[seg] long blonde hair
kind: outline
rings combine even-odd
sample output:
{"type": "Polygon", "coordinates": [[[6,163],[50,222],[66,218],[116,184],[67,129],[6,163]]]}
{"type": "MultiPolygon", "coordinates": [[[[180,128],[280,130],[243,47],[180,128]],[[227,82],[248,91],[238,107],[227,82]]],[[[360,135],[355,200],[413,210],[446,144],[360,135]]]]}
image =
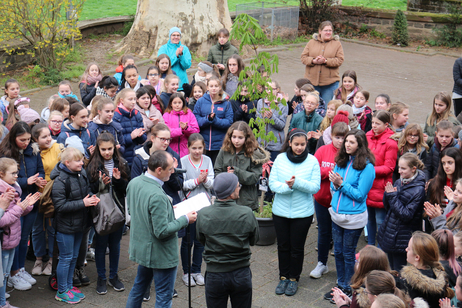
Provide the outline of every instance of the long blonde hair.
{"type": "Polygon", "coordinates": [[[429,148],[427,144],[424,140],[423,131],[420,125],[415,123],[410,123],[405,129],[400,138],[398,142],[399,155],[401,155],[408,152],[409,150],[409,146],[406,137],[410,135],[411,134],[418,134],[419,136],[419,141],[416,145],[416,152],[418,156],[421,153],[423,149],[428,150],[429,148]]]}
{"type": "MultiPolygon", "coordinates": [[[[331,124],[333,120],[333,117],[332,119],[327,117],[327,114],[322,121],[319,129],[321,132],[325,131],[331,124]]],[[[340,100],[331,100],[327,105],[326,112],[329,105],[334,105],[335,109],[334,114],[334,118],[338,107],[339,107],[344,103],[340,100]]]]}
{"type": "Polygon", "coordinates": [[[451,98],[447,92],[441,91],[435,95],[434,100],[433,98],[432,113],[428,116],[427,121],[427,125],[432,126],[433,126],[439,123],[440,121],[444,120],[448,120],[450,116],[454,116],[452,113],[451,109],[452,105],[451,98]],[[441,114],[436,113],[435,104],[436,99],[437,99],[443,102],[447,107],[443,113],[441,114]]]}

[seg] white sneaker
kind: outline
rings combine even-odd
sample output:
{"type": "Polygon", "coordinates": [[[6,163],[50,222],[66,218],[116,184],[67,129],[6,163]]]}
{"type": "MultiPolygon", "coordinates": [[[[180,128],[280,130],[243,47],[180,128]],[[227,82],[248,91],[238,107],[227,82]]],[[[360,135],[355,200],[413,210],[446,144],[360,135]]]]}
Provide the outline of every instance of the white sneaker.
{"type": "Polygon", "coordinates": [[[43,263],[41,259],[38,259],[36,260],[31,273],[34,275],[38,276],[42,274],[42,269],[43,263]]]}
{"type": "Polygon", "coordinates": [[[36,281],[27,271],[26,272],[24,267],[19,270],[19,272],[20,276],[26,281],[30,284],[32,285],[36,284],[36,281]]]}
{"type": "Polygon", "coordinates": [[[321,278],[322,275],[328,273],[328,269],[327,265],[325,265],[321,262],[319,261],[315,269],[311,271],[310,276],[311,277],[316,279],[321,278]]]}
{"type": "Polygon", "coordinates": [[[50,258],[42,272],[42,274],[47,276],[51,276],[52,272],[52,258],[50,258]]]}
{"type": "Polygon", "coordinates": [[[9,277],[8,280],[8,287],[13,287],[18,290],[25,291],[23,290],[28,290],[32,288],[32,285],[21,277],[20,272],[17,273],[17,274],[12,277],[9,277]]]}
{"type": "MultiPolygon", "coordinates": [[[[183,281],[186,286],[189,286],[189,283],[188,274],[184,274],[182,278],[183,281]]],[[[193,274],[191,274],[191,287],[197,286],[196,285],[196,283],[193,277],[193,274]]]]}
{"type": "Polygon", "coordinates": [[[11,295],[9,293],[5,292],[5,299],[9,299],[11,295]]]}
{"type": "Polygon", "coordinates": [[[191,274],[192,278],[193,277],[196,284],[197,285],[201,286],[205,285],[205,281],[204,278],[201,273],[194,273],[196,274],[191,274]]]}

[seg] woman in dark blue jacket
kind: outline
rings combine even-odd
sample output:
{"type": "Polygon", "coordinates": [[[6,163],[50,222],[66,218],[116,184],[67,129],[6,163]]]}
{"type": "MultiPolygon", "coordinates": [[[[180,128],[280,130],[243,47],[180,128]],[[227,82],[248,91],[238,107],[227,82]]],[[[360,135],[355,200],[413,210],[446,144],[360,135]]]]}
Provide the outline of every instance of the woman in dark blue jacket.
{"type": "Polygon", "coordinates": [[[226,133],[228,129],[233,123],[233,109],[230,102],[222,99],[223,92],[221,82],[219,78],[212,76],[208,82],[208,92],[198,100],[194,108],[194,115],[195,115],[200,129],[200,133],[204,138],[206,146],[206,155],[210,157],[214,163],[221,147],[226,133]]]}
{"type": "Polygon", "coordinates": [[[423,171],[424,165],[418,158],[416,154],[410,153],[405,153],[400,158],[398,163],[400,178],[395,182],[394,187],[389,181],[385,187],[385,193],[383,199],[384,207],[387,211],[386,217],[378,233],[378,242],[380,246],[388,255],[390,266],[393,270],[400,271],[407,263],[406,249],[414,231],[422,230],[422,216],[424,208],[426,179],[423,171]]]}
{"type": "MultiPolygon", "coordinates": [[[[0,156],[11,158],[17,161],[19,165],[19,171],[17,181],[22,190],[21,200],[25,199],[27,195],[37,192],[39,188],[43,188],[46,185],[45,174],[39,148],[35,143],[31,145],[31,130],[27,123],[21,121],[16,123],[0,145],[0,156]]],[[[21,218],[21,240],[19,244],[16,248],[14,260],[11,270],[10,281],[16,289],[24,289],[26,285],[30,289],[27,284],[34,285],[36,281],[24,268],[28,245],[28,239],[32,229],[37,213],[37,206],[28,214],[21,218]]]]}

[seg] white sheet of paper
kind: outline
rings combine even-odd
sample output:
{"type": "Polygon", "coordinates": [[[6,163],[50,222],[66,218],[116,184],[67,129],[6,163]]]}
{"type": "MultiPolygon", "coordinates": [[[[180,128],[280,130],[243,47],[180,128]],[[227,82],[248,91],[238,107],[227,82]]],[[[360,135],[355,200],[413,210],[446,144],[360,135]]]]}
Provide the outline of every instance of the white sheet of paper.
{"type": "Polygon", "coordinates": [[[180,203],[176,204],[176,208],[174,208],[175,219],[177,219],[182,216],[192,211],[196,211],[196,212],[205,207],[210,206],[210,202],[206,194],[206,193],[203,192],[193,197],[187,199],[180,203]]]}

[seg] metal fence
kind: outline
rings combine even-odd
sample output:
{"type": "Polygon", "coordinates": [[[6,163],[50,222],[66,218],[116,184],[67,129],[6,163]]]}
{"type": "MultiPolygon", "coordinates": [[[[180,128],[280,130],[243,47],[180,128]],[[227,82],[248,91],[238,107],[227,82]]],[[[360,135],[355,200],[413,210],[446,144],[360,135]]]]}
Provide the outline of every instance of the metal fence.
{"type": "Polygon", "coordinates": [[[258,20],[261,27],[269,39],[273,40],[278,37],[282,39],[292,39],[298,37],[299,11],[299,6],[290,6],[282,7],[276,3],[254,2],[252,3],[240,4],[236,5],[236,16],[243,13],[247,14],[258,20]]]}

